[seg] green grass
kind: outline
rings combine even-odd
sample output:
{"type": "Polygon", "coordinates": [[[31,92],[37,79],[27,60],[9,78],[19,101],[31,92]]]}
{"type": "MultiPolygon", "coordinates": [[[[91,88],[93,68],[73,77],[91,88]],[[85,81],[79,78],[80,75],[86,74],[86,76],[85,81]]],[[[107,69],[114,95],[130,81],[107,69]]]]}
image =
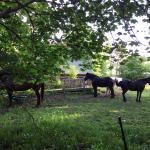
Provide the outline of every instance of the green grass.
{"type": "Polygon", "coordinates": [[[120,127],[118,123],[118,117],[121,116],[128,146],[129,150],[148,150],[148,147],[150,147],[150,90],[145,90],[142,96],[142,103],[136,103],[135,98],[136,95],[135,92],[127,92],[127,101],[125,104],[122,100],[122,96],[118,93],[115,99],[105,98],[107,97],[98,96],[98,98],[93,98],[93,94],[89,94],[79,93],[75,94],[55,95],[55,94],[47,96],[45,101],[42,107],[38,108],[33,108],[30,106],[13,106],[12,108],[6,109],[1,102],[0,115],[0,150],[70,150],[90,150],[88,149],[97,150],[123,150],[123,143],[121,137],[120,127]]]}

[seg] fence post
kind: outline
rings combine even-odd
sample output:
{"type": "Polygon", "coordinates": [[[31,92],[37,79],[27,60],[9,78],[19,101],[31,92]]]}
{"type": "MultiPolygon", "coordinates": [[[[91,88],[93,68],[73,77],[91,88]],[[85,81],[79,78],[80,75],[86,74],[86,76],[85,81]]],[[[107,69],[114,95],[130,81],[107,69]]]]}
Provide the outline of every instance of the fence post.
{"type": "Polygon", "coordinates": [[[127,143],[126,142],[125,135],[123,129],[121,117],[118,117],[119,124],[121,129],[122,137],[122,139],[124,143],[124,149],[127,150],[128,150],[127,143]]]}

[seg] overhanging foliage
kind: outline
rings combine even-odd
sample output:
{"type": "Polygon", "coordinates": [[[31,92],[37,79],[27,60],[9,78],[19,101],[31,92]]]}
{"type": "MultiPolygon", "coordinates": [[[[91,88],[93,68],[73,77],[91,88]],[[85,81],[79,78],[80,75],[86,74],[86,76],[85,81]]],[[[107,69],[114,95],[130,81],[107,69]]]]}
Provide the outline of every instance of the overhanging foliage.
{"type": "MultiPolygon", "coordinates": [[[[104,34],[115,30],[119,24],[123,25],[126,31],[131,32],[132,30],[130,23],[134,23],[137,21],[132,19],[135,16],[147,16],[146,22],[150,22],[150,15],[148,11],[150,2],[141,0],[137,1],[135,0],[131,2],[127,0],[125,1],[116,0],[112,1],[95,1],[85,0],[81,1],[75,0],[69,1],[59,0],[61,1],[49,0],[17,0],[13,1],[9,0],[4,0],[0,2],[0,40],[0,66],[2,69],[6,69],[13,73],[15,77],[18,77],[22,79],[29,75],[40,80],[50,76],[55,76],[60,70],[61,66],[65,64],[69,60],[76,60],[90,57],[94,57],[95,54],[101,52],[104,46],[103,44],[107,39],[104,34]],[[56,35],[61,32],[63,33],[61,37],[56,35]]],[[[138,41],[134,42],[138,45],[138,41]]],[[[116,45],[117,41],[115,41],[116,45]]]]}

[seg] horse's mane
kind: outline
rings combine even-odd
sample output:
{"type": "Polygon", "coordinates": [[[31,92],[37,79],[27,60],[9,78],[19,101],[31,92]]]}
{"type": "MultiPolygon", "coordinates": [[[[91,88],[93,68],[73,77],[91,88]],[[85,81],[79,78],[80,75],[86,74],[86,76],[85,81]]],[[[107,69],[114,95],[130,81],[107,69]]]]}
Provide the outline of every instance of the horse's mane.
{"type": "Polygon", "coordinates": [[[100,77],[92,73],[87,73],[87,75],[93,76],[96,77],[100,77]]]}
{"type": "Polygon", "coordinates": [[[146,80],[150,80],[150,77],[146,77],[148,78],[141,78],[137,80],[143,80],[141,81],[145,80],[148,81],[146,80]]]}
{"type": "Polygon", "coordinates": [[[138,82],[141,82],[150,84],[150,78],[149,77],[147,78],[143,78],[135,80],[123,79],[123,80],[118,82],[118,80],[116,80],[116,85],[119,86],[129,85],[129,86],[138,82]]]}

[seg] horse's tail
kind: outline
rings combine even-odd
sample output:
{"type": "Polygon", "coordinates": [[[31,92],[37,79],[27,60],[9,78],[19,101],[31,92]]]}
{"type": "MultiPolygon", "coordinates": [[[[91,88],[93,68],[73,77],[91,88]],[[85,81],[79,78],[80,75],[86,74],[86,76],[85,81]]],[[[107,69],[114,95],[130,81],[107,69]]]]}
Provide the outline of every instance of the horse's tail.
{"type": "Polygon", "coordinates": [[[115,79],[111,77],[109,77],[110,82],[112,87],[114,87],[115,83],[115,79]]]}
{"type": "Polygon", "coordinates": [[[42,101],[44,97],[44,93],[45,87],[44,83],[41,83],[41,99],[42,101]]]}
{"type": "Polygon", "coordinates": [[[115,79],[115,82],[117,86],[121,86],[120,85],[117,79],[115,79]]]}

